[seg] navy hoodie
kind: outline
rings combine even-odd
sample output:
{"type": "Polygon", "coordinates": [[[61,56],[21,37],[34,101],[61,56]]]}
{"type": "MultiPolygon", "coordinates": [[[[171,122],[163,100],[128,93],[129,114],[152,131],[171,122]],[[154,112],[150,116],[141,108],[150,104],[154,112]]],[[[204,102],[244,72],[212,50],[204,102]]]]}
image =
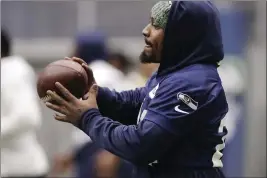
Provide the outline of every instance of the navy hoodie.
{"type": "MultiPolygon", "coordinates": [[[[172,4],[165,32],[161,62],[158,71],[150,78],[145,87],[119,93],[105,88],[99,88],[97,100],[100,110],[90,109],[83,115],[80,128],[95,142],[105,149],[132,163],[135,167],[131,177],[159,177],[170,178],[185,175],[184,171],[188,169],[205,169],[216,170],[223,166],[221,159],[227,132],[222,120],[228,111],[228,107],[224,91],[217,69],[218,62],[224,58],[220,24],[217,10],[211,2],[203,1],[174,1],[172,4]]],[[[206,177],[218,177],[219,173],[215,171],[206,177]]],[[[195,175],[203,173],[187,171],[195,175]]]]}

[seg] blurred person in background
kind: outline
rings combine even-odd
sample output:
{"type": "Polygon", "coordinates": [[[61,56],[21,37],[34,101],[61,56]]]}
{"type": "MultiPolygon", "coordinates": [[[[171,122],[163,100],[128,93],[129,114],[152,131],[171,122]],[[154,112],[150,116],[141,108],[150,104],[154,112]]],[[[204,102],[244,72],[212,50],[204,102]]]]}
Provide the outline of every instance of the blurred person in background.
{"type": "Polygon", "coordinates": [[[244,76],[246,76],[244,63],[242,60],[235,57],[229,57],[222,61],[221,65],[218,69],[219,74],[221,78],[226,94],[227,100],[229,106],[229,110],[226,116],[225,117],[225,124],[227,128],[228,132],[227,136],[226,137],[227,141],[226,144],[230,144],[233,139],[236,133],[236,129],[239,122],[242,117],[241,115],[243,110],[243,104],[241,99],[243,94],[244,94],[245,88],[245,83],[244,76]]]}
{"type": "Polygon", "coordinates": [[[128,73],[127,76],[128,80],[133,82],[139,87],[141,87],[145,85],[147,81],[152,75],[154,73],[157,71],[159,64],[152,64],[154,63],[146,64],[142,63],[138,65],[136,70],[134,70],[128,73]]]}
{"type": "Polygon", "coordinates": [[[157,70],[158,66],[158,64],[138,64],[137,66],[132,63],[124,54],[120,53],[112,53],[108,56],[107,60],[111,65],[115,67],[119,70],[124,73],[124,82],[122,85],[126,84],[126,87],[121,87],[128,89],[129,87],[129,83],[127,82],[131,81],[131,86],[133,83],[133,88],[136,87],[140,87],[144,86],[147,81],[148,78],[157,70]]]}
{"type": "Polygon", "coordinates": [[[42,147],[38,142],[36,133],[41,124],[41,113],[39,103],[39,99],[36,92],[35,81],[35,74],[33,69],[23,57],[11,55],[11,39],[7,32],[1,29],[1,177],[17,177],[38,178],[45,177],[49,170],[47,157],[42,147]]]}
{"type": "Polygon", "coordinates": [[[129,58],[124,54],[120,52],[111,52],[107,57],[107,62],[118,70],[122,72],[126,77],[127,75],[131,69],[132,65],[133,66],[132,62],[130,62],[129,58]]]}
{"type": "MultiPolygon", "coordinates": [[[[74,168],[74,171],[77,177],[82,178],[122,178],[126,176],[130,169],[129,165],[124,160],[123,162],[116,156],[107,151],[102,149],[92,142],[89,137],[80,130],[75,127],[72,134],[73,147],[72,150],[64,155],[58,155],[55,160],[54,171],[56,173],[64,172],[70,168],[74,168]]],[[[81,34],[77,36],[74,56],[83,58],[93,71],[96,82],[101,86],[108,86],[119,91],[126,90],[136,86],[128,80],[126,80],[125,75],[130,67],[131,64],[125,55],[118,53],[109,53],[106,46],[106,39],[105,35],[99,32],[94,32],[96,33],[81,34]]]]}

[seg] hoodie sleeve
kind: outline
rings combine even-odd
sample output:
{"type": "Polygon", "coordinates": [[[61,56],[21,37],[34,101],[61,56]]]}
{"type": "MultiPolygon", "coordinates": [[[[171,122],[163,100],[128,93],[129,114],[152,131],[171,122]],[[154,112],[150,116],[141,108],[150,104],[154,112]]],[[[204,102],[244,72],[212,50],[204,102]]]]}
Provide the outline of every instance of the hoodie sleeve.
{"type": "Polygon", "coordinates": [[[103,87],[99,87],[97,99],[97,104],[98,102],[99,109],[102,115],[110,118],[114,120],[119,121],[125,124],[132,124],[136,123],[137,115],[146,94],[146,89],[145,87],[127,91],[119,92],[114,91],[116,90],[111,90],[107,88],[103,87]]]}
{"type": "Polygon", "coordinates": [[[167,131],[153,122],[146,120],[141,122],[137,125],[129,125],[127,126],[120,123],[112,120],[106,117],[103,117],[97,109],[91,109],[83,115],[81,127],[80,127],[96,144],[114,154],[120,157],[133,163],[140,164],[148,164],[156,160],[168,149],[175,138],[173,134],[171,134],[167,131]]]}
{"type": "Polygon", "coordinates": [[[160,126],[175,135],[179,138],[190,133],[194,132],[196,128],[204,123],[216,123],[227,113],[228,109],[224,91],[220,81],[211,77],[200,80],[196,77],[191,76],[187,76],[187,78],[180,78],[178,79],[174,77],[167,79],[159,84],[159,88],[156,92],[155,96],[148,105],[146,117],[145,116],[144,120],[150,121],[160,126]]]}
{"type": "Polygon", "coordinates": [[[186,134],[190,132],[194,125],[193,119],[195,114],[198,110],[201,102],[202,102],[202,97],[203,95],[201,87],[195,87],[191,85],[187,84],[186,80],[180,81],[170,80],[166,80],[160,84],[158,89],[156,92],[155,96],[151,101],[148,106],[147,111],[147,117],[144,118],[144,120],[150,121],[158,125],[167,130],[171,133],[177,136],[181,136],[186,134]]]}

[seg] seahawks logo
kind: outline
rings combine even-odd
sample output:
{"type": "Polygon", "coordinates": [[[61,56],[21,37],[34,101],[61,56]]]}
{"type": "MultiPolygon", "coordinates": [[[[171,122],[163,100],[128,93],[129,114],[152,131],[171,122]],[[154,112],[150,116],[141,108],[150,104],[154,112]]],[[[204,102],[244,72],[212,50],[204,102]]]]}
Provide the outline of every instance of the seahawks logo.
{"type": "Polygon", "coordinates": [[[177,96],[178,100],[182,101],[184,103],[192,109],[195,110],[197,110],[198,106],[198,102],[194,101],[191,97],[185,94],[180,92],[180,93],[177,94],[177,96]]]}

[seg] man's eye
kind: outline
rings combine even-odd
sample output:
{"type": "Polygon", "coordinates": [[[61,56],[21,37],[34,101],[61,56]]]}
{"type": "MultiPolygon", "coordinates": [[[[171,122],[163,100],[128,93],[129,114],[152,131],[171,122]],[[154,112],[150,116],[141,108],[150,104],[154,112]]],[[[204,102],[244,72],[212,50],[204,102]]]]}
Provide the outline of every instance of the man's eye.
{"type": "Polygon", "coordinates": [[[151,25],[156,29],[160,29],[160,26],[155,24],[151,25]]]}

